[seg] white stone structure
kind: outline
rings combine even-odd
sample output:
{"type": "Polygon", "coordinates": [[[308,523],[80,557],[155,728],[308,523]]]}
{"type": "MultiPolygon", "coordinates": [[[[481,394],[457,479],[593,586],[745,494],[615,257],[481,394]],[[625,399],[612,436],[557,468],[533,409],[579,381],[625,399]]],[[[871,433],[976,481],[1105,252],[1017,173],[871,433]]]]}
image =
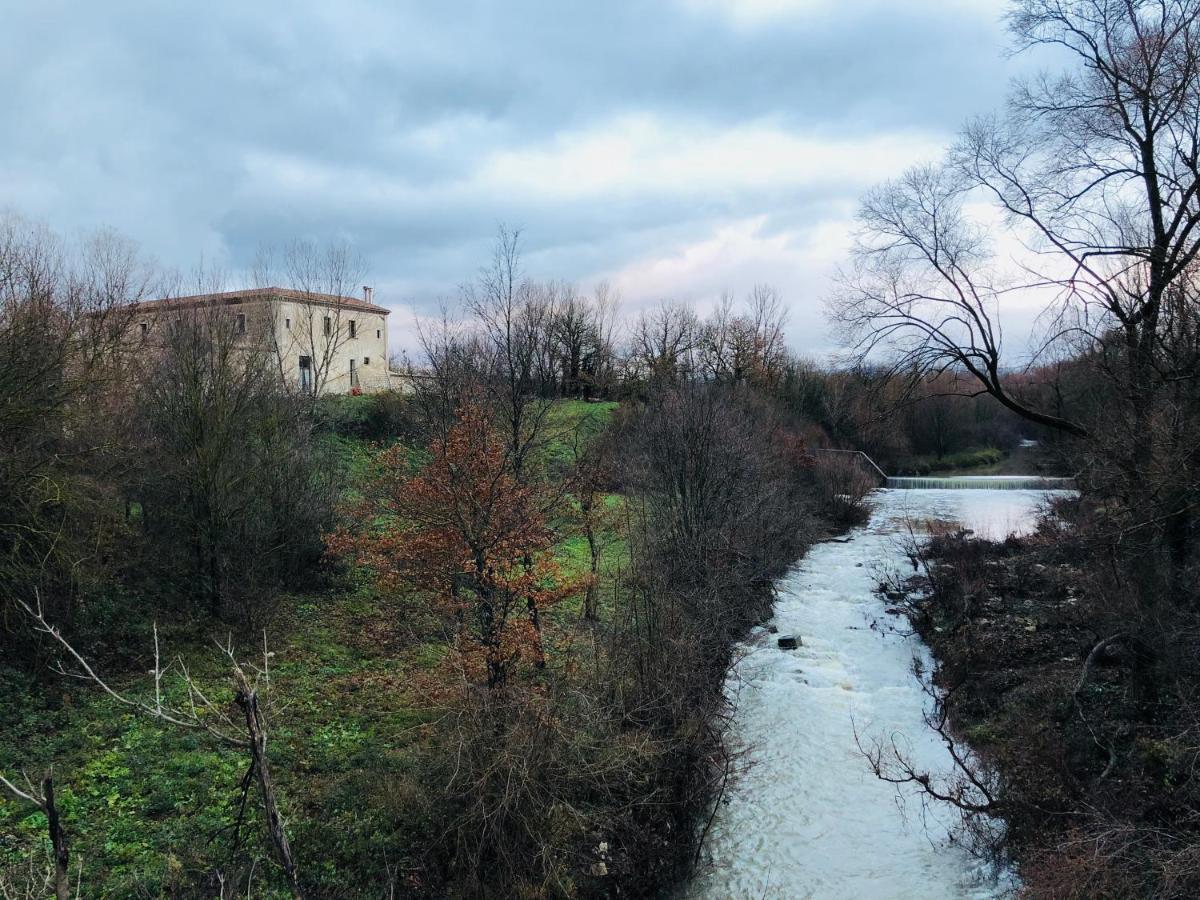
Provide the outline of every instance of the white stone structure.
{"type": "Polygon", "coordinates": [[[373,304],[370,287],[358,298],[271,287],[156,300],[135,305],[129,325],[137,337],[153,342],[155,333],[171,315],[194,310],[213,310],[234,318],[234,327],[250,341],[259,341],[274,353],[284,380],[306,392],[317,394],[405,390],[404,376],[389,372],[387,320],[390,310],[373,304]]]}

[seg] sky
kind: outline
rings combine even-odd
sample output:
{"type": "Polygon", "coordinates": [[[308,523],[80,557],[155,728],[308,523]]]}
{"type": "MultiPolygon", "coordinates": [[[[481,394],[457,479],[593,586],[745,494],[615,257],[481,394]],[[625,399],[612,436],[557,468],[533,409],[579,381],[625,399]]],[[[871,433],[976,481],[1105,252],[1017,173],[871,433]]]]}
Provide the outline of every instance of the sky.
{"type": "Polygon", "coordinates": [[[168,3],[0,0],[0,122],[0,204],[68,233],[113,225],[163,265],[187,270],[203,261],[235,273],[248,269],[259,246],[296,239],[348,241],[365,255],[377,302],[390,307],[392,347],[411,348],[414,318],[453,300],[488,258],[500,222],[522,230],[525,270],[531,277],[568,279],[586,290],[605,279],[619,290],[627,314],[669,298],[709,306],[726,290],[741,297],[758,281],[773,284],[788,302],[790,343],[803,353],[824,354],[832,342],[821,308],[838,266],[846,263],[858,200],[869,187],[916,163],[937,160],[965,118],[999,108],[1020,60],[1006,58],[1002,0],[607,0],[603,2],[410,0],[168,3]]]}

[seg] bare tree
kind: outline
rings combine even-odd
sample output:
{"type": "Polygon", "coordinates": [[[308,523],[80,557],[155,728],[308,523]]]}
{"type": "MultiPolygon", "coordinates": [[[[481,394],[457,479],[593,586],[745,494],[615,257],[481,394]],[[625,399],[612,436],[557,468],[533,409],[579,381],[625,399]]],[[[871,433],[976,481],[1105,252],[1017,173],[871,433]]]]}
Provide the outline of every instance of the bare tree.
{"type": "Polygon", "coordinates": [[[723,293],[718,305],[700,328],[697,345],[699,367],[704,376],[712,379],[739,382],[749,380],[761,385],[775,384],[782,374],[787,355],[782,330],[786,320],[786,312],[778,293],[771,285],[761,284],[755,286],[746,299],[743,313],[735,312],[734,297],[730,292],[723,293]]]}
{"type": "Polygon", "coordinates": [[[833,310],[862,356],[886,345],[900,351],[905,363],[930,372],[957,365],[1008,408],[1029,420],[1079,436],[1089,434],[1085,423],[1027,405],[1007,387],[998,310],[1006,295],[1043,292],[1058,305],[1046,338],[1048,345],[1070,340],[1089,350],[1106,345],[1114,331],[1120,336],[1125,384],[1136,430],[1159,384],[1179,374],[1164,351],[1163,318],[1174,289],[1185,279],[1198,251],[1200,148],[1200,4],[1190,0],[1021,0],[1008,19],[1018,49],[1050,45],[1073,55],[1079,66],[1057,78],[1044,75],[1018,84],[1006,118],[983,118],[970,125],[944,165],[921,167],[870,194],[862,207],[863,234],[856,251],[856,266],[833,310]],[[967,214],[968,202],[989,198],[1032,251],[1018,272],[1002,275],[995,264],[985,229],[967,214]]]}
{"type": "Polygon", "coordinates": [[[620,340],[621,321],[620,316],[620,293],[606,281],[600,281],[593,290],[593,297],[597,335],[597,353],[593,368],[592,380],[603,395],[611,394],[617,375],[617,347],[620,340]]]}
{"type": "Polygon", "coordinates": [[[618,522],[617,512],[609,506],[606,492],[610,490],[614,476],[616,459],[615,449],[609,435],[604,433],[605,424],[598,416],[583,416],[574,430],[569,444],[572,468],[567,481],[573,517],[587,542],[589,553],[589,575],[584,594],[583,618],[590,621],[599,620],[599,581],[602,556],[618,522]]]}
{"type": "Polygon", "coordinates": [[[775,384],[782,375],[787,353],[784,328],[787,323],[788,314],[781,295],[773,285],[760,283],[754,286],[747,298],[746,303],[754,337],[753,343],[756,366],[760,380],[767,384],[775,384]]]}
{"type": "Polygon", "coordinates": [[[585,396],[590,386],[589,369],[593,367],[596,355],[599,351],[599,332],[595,309],[587,297],[578,293],[573,286],[568,285],[561,289],[559,299],[552,309],[551,330],[551,340],[559,366],[558,379],[559,392],[564,396],[573,397],[585,396]]]}
{"type": "Polygon", "coordinates": [[[248,623],[262,623],[281,587],[294,582],[321,555],[320,532],[331,520],[338,489],[338,470],[327,450],[315,438],[311,411],[303,400],[281,386],[272,369],[272,350],[257,340],[246,340],[226,306],[209,305],[177,312],[157,329],[162,337],[136,390],[138,443],[130,456],[143,460],[126,487],[141,509],[140,524],[149,563],[189,574],[186,584],[214,617],[236,616],[248,623]]]}
{"type": "Polygon", "coordinates": [[[551,310],[544,298],[524,276],[521,261],[521,232],[500,225],[491,262],[481,270],[475,282],[463,288],[464,305],[477,321],[481,334],[479,347],[484,353],[482,381],[497,408],[507,437],[509,452],[518,480],[525,477],[531,451],[542,441],[552,398],[545,396],[545,384],[539,383],[537,363],[549,339],[551,310]]]}
{"type": "Polygon", "coordinates": [[[110,232],[100,232],[76,245],[65,243],[47,228],[14,215],[0,216],[0,421],[0,595],[8,596],[37,587],[45,592],[47,602],[63,613],[75,593],[75,579],[82,561],[95,558],[103,547],[104,521],[114,513],[96,474],[123,465],[121,411],[128,367],[128,325],[134,304],[150,292],[155,273],[132,245],[110,232]]]}
{"type": "MultiPolygon", "coordinates": [[[[276,342],[275,350],[282,378],[284,362],[294,353],[308,358],[312,372],[311,394],[321,396],[330,380],[334,360],[351,336],[347,312],[346,298],[355,295],[365,276],[367,266],[362,256],[347,243],[332,242],[322,245],[310,240],[294,240],[279,250],[269,247],[260,248],[254,267],[254,281],[259,288],[283,286],[300,294],[291,328],[281,329],[272,321],[270,331],[276,342]]],[[[276,304],[272,304],[272,317],[277,318],[279,314],[276,304]]]]}
{"type": "Polygon", "coordinates": [[[693,310],[683,303],[664,301],[654,309],[641,315],[634,326],[631,338],[631,354],[640,375],[650,381],[659,381],[670,384],[686,379],[694,369],[694,354],[699,341],[699,322],[693,310]]]}

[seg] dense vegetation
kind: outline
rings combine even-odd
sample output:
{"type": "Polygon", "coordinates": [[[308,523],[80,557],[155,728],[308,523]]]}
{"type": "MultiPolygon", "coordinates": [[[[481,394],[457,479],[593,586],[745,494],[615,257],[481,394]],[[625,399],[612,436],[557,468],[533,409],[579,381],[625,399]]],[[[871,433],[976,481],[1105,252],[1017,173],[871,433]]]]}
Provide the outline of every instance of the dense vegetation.
{"type": "Polygon", "coordinates": [[[502,234],[496,258],[464,299],[469,318],[424,336],[431,376],[412,394],[310,398],[280,383],[270,348],[245,342],[218,307],[177,315],[151,352],[129,342],[130,306],[155,283],[133,249],[110,234],[80,249],[18,219],[8,219],[0,245],[3,508],[0,686],[0,888],[15,896],[78,890],[84,896],[636,896],[667,891],[692,865],[712,797],[734,769],[724,744],[724,682],[734,640],[769,611],[773,581],[820,533],[861,519],[858,501],[875,483],[859,466],[808,452],[833,439],[789,404],[788,373],[799,369],[780,344],[778,298],[763,288],[742,315],[725,308],[707,322],[669,304],[635,322],[628,346],[615,344],[604,301],[516,277],[516,238],[502,234]]]}

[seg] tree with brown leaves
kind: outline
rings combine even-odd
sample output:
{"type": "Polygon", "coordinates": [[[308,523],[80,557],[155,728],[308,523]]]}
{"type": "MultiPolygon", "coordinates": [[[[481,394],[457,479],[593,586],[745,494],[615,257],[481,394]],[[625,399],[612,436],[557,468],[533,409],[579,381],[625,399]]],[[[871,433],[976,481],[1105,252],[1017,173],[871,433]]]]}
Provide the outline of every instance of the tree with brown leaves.
{"type": "Polygon", "coordinates": [[[339,530],[328,539],[331,553],[356,557],[373,568],[382,587],[392,590],[402,585],[427,593],[433,603],[457,622],[455,649],[469,680],[499,689],[522,663],[544,666],[541,611],[577,591],[581,585],[562,575],[550,552],[553,537],[546,520],[556,498],[541,485],[522,482],[517,476],[505,441],[477,400],[468,400],[458,410],[455,422],[444,437],[433,440],[429,462],[421,472],[411,476],[406,449],[396,446],[382,454],[381,492],[352,518],[371,523],[382,514],[383,524],[365,531],[339,530]]]}

